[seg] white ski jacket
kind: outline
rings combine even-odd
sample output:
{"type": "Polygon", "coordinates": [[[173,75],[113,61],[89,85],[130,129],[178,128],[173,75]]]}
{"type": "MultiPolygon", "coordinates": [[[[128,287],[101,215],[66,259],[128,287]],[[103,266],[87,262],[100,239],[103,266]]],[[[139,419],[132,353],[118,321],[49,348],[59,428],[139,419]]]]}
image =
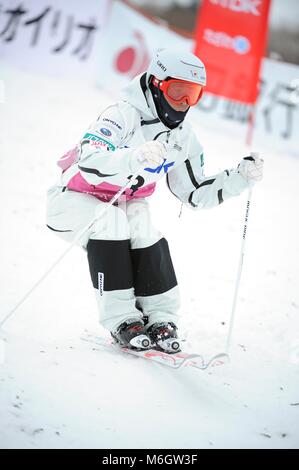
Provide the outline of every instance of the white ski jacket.
{"type": "Polygon", "coordinates": [[[126,89],[124,99],[106,108],[89,128],[78,145],[60,159],[58,163],[63,169],[61,184],[71,190],[90,194],[104,201],[109,201],[118,190],[136,173],[140,164],[133,156],[133,150],[147,141],[157,140],[167,143],[168,150],[166,162],[156,168],[141,168],[137,178],[132,182],[132,186],[125,193],[127,199],[149,197],[153,192],[157,181],[166,176],[168,188],[179,200],[193,208],[209,208],[217,205],[229,198],[240,194],[248,185],[245,179],[239,174],[237,169],[227,170],[210,177],[204,177],[204,166],[203,149],[186,117],[180,126],[172,130],[166,127],[158,118],[152,96],[146,86],[145,73],[135,78],[126,89]]]}

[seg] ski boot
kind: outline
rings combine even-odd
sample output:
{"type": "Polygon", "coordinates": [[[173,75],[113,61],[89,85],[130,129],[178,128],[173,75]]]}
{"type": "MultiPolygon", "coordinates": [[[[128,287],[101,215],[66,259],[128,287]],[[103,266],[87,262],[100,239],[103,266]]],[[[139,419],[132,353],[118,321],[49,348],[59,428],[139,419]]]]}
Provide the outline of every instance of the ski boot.
{"type": "Polygon", "coordinates": [[[161,350],[167,353],[175,353],[180,352],[180,343],[178,339],[177,332],[177,328],[175,324],[171,322],[159,322],[152,325],[147,329],[147,333],[151,341],[156,345],[157,349],[161,350]]]}
{"type": "Polygon", "coordinates": [[[132,349],[139,350],[143,350],[148,349],[152,346],[150,339],[147,334],[145,330],[143,320],[129,319],[122,323],[113,334],[111,331],[112,336],[115,340],[122,347],[126,347],[132,349]]]}

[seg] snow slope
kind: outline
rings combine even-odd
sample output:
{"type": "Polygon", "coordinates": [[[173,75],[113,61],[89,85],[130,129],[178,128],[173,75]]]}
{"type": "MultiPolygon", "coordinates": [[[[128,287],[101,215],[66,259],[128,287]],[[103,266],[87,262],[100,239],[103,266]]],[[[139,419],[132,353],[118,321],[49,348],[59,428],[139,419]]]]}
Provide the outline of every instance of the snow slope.
{"type": "MultiPolygon", "coordinates": [[[[298,225],[298,159],[258,147],[267,162],[264,182],[254,189],[243,272],[230,363],[205,373],[191,368],[175,371],[135,358],[98,350],[78,339],[85,328],[107,335],[97,324],[97,315],[84,251],[75,248],[8,323],[0,341],[0,448],[299,448],[299,370],[298,225]]],[[[10,69],[1,68],[5,87],[5,102],[0,105],[1,127],[0,133],[1,259],[0,277],[1,289],[1,319],[67,246],[45,228],[45,192],[58,176],[55,160],[76,142],[97,113],[111,98],[98,90],[85,88],[80,82],[64,82],[35,77],[10,69]]],[[[169,241],[182,293],[181,335],[186,339],[186,350],[208,353],[220,352],[224,349],[236,275],[246,201],[246,194],[212,210],[195,212],[185,208],[178,219],[180,206],[162,182],[151,201],[154,220],[169,241]]],[[[223,134],[220,129],[206,127],[202,115],[194,113],[191,118],[205,149],[207,175],[235,166],[246,153],[238,134],[223,134]]]]}

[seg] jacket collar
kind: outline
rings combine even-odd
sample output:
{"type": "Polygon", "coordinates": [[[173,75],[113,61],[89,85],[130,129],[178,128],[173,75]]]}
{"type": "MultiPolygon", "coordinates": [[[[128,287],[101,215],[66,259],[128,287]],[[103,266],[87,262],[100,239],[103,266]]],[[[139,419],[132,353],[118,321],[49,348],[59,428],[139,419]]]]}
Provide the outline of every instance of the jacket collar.
{"type": "Polygon", "coordinates": [[[139,75],[135,77],[123,91],[123,101],[127,102],[136,108],[140,112],[141,118],[143,123],[154,124],[160,123],[165,129],[165,130],[169,130],[160,120],[157,114],[155,105],[150,91],[147,86],[146,81],[146,73],[139,75]]]}

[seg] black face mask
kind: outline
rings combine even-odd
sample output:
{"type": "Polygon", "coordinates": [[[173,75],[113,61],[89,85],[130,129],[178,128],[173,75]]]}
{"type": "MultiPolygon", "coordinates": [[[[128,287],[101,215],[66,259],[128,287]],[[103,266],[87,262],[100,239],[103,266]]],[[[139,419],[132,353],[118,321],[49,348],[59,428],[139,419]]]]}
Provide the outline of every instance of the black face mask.
{"type": "Polygon", "coordinates": [[[150,82],[149,87],[152,94],[156,109],[159,118],[163,123],[164,125],[171,129],[178,127],[184,119],[189,109],[189,108],[184,112],[177,111],[172,108],[165,98],[163,92],[158,88],[151,83],[150,82]]]}

